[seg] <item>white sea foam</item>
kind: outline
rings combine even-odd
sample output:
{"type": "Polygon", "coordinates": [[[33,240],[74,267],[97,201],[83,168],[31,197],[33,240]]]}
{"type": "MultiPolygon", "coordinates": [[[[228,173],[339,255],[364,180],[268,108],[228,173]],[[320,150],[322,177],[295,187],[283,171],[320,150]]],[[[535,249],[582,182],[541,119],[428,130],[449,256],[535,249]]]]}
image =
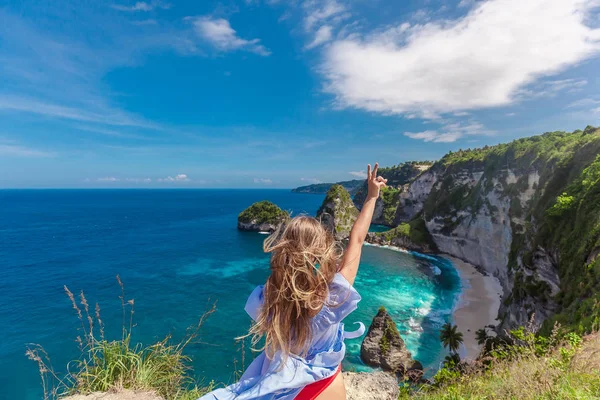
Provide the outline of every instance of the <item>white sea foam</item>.
{"type": "Polygon", "coordinates": [[[403,248],[398,247],[389,245],[382,245],[370,243],[365,242],[364,245],[369,246],[381,248],[386,249],[393,251],[409,254],[410,252],[407,250],[403,248]]]}
{"type": "Polygon", "coordinates": [[[408,321],[408,324],[412,331],[415,332],[423,332],[423,329],[420,322],[418,322],[412,317],[410,317],[408,321]]]}

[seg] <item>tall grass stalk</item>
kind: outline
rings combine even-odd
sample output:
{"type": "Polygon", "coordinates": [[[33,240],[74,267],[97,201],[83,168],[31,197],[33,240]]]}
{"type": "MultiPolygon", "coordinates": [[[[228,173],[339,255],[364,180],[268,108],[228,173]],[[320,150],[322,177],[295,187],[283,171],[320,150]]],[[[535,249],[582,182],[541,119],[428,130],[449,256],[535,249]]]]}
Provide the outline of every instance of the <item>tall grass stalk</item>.
{"type": "Polygon", "coordinates": [[[81,324],[81,332],[76,339],[81,351],[81,356],[68,364],[66,374],[61,377],[52,366],[50,358],[41,345],[33,344],[27,347],[26,356],[37,363],[43,388],[44,400],[54,400],[66,395],[78,393],[85,394],[98,391],[116,391],[124,389],[155,392],[167,400],[181,400],[196,399],[213,387],[212,381],[205,387],[191,379],[189,372],[191,360],[184,352],[185,348],[199,337],[200,331],[207,318],[216,311],[216,304],[210,305],[195,325],[188,329],[184,338],[177,343],[172,343],[171,335],[166,337],[161,341],[150,345],[132,344],[132,330],[134,326],[134,299],[126,300],[124,286],[118,275],[117,282],[121,290],[122,322],[122,337],[118,340],[109,340],[105,338],[104,324],[101,318],[100,307],[97,302],[92,314],[83,290],[80,292],[78,304],[73,293],[65,285],[64,289],[81,324]],[[126,326],[127,306],[129,306],[129,320],[126,326]],[[95,326],[99,336],[95,336],[95,326]]]}

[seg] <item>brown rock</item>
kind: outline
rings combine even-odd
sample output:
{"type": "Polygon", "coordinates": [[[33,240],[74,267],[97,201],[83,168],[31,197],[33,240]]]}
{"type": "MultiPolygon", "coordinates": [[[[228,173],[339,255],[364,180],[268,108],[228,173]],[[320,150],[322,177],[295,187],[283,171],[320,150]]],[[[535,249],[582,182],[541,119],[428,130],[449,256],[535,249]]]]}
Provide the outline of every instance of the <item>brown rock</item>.
{"type": "Polygon", "coordinates": [[[384,307],[381,307],[378,313],[374,318],[361,347],[361,358],[368,365],[381,368],[385,371],[390,371],[405,375],[412,375],[416,373],[407,374],[409,371],[422,370],[421,363],[413,359],[398,331],[396,325],[384,307]]]}

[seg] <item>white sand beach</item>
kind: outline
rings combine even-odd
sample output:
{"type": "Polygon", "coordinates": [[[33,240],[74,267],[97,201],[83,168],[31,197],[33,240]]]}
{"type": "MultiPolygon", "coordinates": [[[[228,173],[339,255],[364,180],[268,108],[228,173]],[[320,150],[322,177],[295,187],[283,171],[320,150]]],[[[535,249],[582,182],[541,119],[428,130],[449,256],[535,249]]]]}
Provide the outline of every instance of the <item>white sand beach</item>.
{"type": "Polygon", "coordinates": [[[462,281],[463,287],[459,303],[454,312],[454,319],[459,331],[463,333],[464,343],[463,347],[460,351],[461,358],[466,359],[475,359],[479,354],[481,347],[477,342],[475,335],[476,331],[490,324],[495,325],[498,323],[497,316],[501,301],[503,290],[498,280],[492,276],[485,276],[472,265],[460,259],[447,255],[442,256],[452,261],[460,275],[462,281]]]}

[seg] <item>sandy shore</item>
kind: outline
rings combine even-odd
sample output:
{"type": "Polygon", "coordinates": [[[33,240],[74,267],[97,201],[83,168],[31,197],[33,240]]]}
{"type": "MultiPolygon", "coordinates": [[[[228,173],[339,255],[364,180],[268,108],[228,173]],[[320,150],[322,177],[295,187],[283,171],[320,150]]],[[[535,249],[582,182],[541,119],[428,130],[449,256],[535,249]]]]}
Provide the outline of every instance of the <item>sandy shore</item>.
{"type": "Polygon", "coordinates": [[[495,325],[499,322],[496,320],[501,301],[502,294],[503,290],[498,280],[492,276],[485,276],[481,273],[472,265],[454,257],[444,255],[444,257],[452,261],[458,272],[461,278],[463,287],[459,303],[454,313],[454,319],[459,331],[463,333],[464,344],[460,350],[461,359],[473,359],[478,356],[481,348],[477,343],[475,332],[487,325],[495,325]]]}

